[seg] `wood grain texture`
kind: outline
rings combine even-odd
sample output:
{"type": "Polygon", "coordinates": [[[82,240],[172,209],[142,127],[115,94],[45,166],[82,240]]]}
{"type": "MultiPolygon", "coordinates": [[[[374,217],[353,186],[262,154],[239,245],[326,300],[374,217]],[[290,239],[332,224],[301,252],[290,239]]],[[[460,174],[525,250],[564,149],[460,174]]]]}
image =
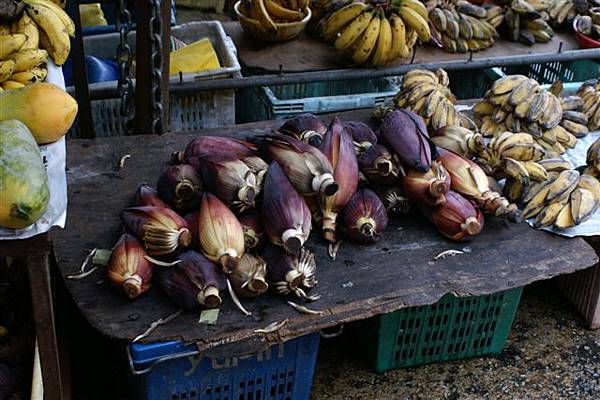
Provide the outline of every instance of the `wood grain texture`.
{"type": "MultiPolygon", "coordinates": [[[[255,39],[244,33],[238,22],[225,22],[223,25],[227,33],[233,40],[236,46],[240,63],[246,68],[256,73],[299,72],[337,69],[351,67],[351,61],[344,57],[330,45],[310,37],[307,33],[303,33],[295,40],[282,43],[268,43],[255,39]]],[[[562,51],[575,50],[579,48],[572,33],[557,33],[551,42],[543,43],[536,43],[533,47],[500,39],[493,47],[484,51],[473,53],[473,59],[498,58],[509,56],[550,53],[557,53],[562,42],[562,51]]],[[[448,61],[465,61],[469,60],[469,54],[449,53],[430,45],[417,48],[414,64],[448,61]]],[[[389,65],[400,65],[410,63],[410,59],[399,59],[389,65]]]]}
{"type": "MultiPolygon", "coordinates": [[[[324,244],[315,233],[307,246],[316,252],[318,267],[317,275],[319,283],[314,292],[322,295],[321,299],[309,305],[312,309],[325,311],[321,316],[299,314],[288,306],[283,299],[269,295],[243,303],[254,315],[245,317],[233,307],[230,300],[225,300],[216,326],[198,325],[199,312],[186,312],[174,321],[157,329],[146,341],[173,339],[195,342],[201,350],[211,349],[214,354],[247,353],[274,341],[280,341],[348,321],[360,319],[406,307],[433,303],[449,291],[460,296],[488,294],[589,267],[598,260],[593,250],[582,240],[565,238],[529,228],[526,224],[512,224],[496,218],[487,218],[484,231],[469,243],[454,243],[445,239],[421,216],[417,213],[392,221],[381,241],[371,247],[342,243],[336,262],[329,261],[324,244]],[[467,247],[470,253],[434,262],[431,258],[442,251],[467,247]],[[273,334],[255,334],[255,330],[284,319],[288,322],[273,334]]],[[[154,183],[173,150],[181,150],[195,135],[170,134],[162,136],[150,135],[69,141],[68,146],[69,211],[66,229],[55,233],[55,252],[63,276],[76,273],[88,250],[94,248],[110,248],[117,239],[121,230],[117,213],[131,204],[134,192],[140,182],[154,183]],[[130,154],[122,171],[118,169],[119,159],[130,154]]],[[[130,340],[145,330],[151,322],[177,311],[164,294],[155,288],[134,302],[130,302],[111,288],[105,280],[103,267],[82,281],[66,280],[68,288],[81,311],[94,327],[109,337],[130,340]]],[[[202,131],[201,134],[236,136],[269,131],[277,123],[266,122],[202,131]]],[[[342,113],[342,119],[365,120],[368,111],[342,113]]]]}

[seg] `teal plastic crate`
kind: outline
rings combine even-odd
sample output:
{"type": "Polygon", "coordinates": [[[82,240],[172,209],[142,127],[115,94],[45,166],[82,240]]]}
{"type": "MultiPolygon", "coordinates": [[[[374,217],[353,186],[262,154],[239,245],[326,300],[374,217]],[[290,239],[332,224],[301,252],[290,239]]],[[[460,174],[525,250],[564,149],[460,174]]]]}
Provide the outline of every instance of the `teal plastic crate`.
{"type": "Polygon", "coordinates": [[[305,83],[263,87],[245,89],[238,91],[236,116],[237,122],[240,123],[279,119],[304,113],[323,113],[375,107],[394,97],[400,88],[399,79],[394,77],[368,80],[355,80],[305,83]]]}
{"type": "Polygon", "coordinates": [[[499,72],[491,68],[486,69],[460,70],[452,71],[448,71],[450,82],[450,88],[453,94],[459,99],[471,99],[482,98],[493,82],[500,77],[499,72]]]}
{"type": "Polygon", "coordinates": [[[449,294],[433,305],[406,308],[389,314],[384,314],[356,324],[353,329],[353,337],[362,342],[359,348],[363,351],[363,355],[377,372],[384,372],[389,370],[445,361],[469,358],[500,353],[504,346],[514,319],[523,288],[515,288],[509,290],[488,295],[459,298],[449,294]]]}
{"type": "Polygon", "coordinates": [[[550,85],[559,79],[563,81],[565,93],[574,93],[583,81],[600,78],[600,63],[592,60],[575,60],[562,62],[557,61],[548,63],[501,67],[478,70],[450,71],[449,74],[451,91],[460,99],[481,98],[496,80],[505,75],[522,74],[534,79],[542,85],[550,85]]]}
{"type": "Polygon", "coordinates": [[[539,84],[545,85],[549,85],[560,79],[565,83],[582,82],[591,79],[600,78],[600,63],[590,60],[573,60],[575,61],[558,62],[558,61],[549,63],[502,67],[500,68],[503,73],[507,75],[518,74],[523,74],[538,81],[539,84]]]}

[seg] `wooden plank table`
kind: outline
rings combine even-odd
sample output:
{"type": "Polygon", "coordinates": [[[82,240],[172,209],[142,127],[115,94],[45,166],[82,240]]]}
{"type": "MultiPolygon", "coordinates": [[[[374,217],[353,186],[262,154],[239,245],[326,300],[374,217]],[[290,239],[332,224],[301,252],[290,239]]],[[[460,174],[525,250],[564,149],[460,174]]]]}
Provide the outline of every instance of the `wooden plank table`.
{"type": "MultiPolygon", "coordinates": [[[[322,316],[300,314],[285,304],[282,298],[267,296],[243,302],[253,315],[246,318],[226,299],[220,311],[218,324],[211,326],[197,324],[199,312],[186,312],[170,323],[158,328],[146,341],[177,339],[196,343],[200,349],[217,355],[245,354],[263,347],[270,343],[291,338],[344,322],[360,319],[410,306],[432,304],[449,292],[460,296],[488,294],[587,268],[598,260],[593,250],[582,240],[565,238],[529,228],[525,223],[514,224],[495,218],[487,218],[483,232],[468,243],[454,243],[445,239],[417,213],[392,221],[382,239],[372,247],[343,243],[339,251],[337,261],[333,262],[326,256],[326,247],[315,232],[307,246],[315,251],[318,264],[317,276],[319,283],[313,292],[323,296],[309,307],[325,312],[322,316]],[[468,248],[466,254],[434,262],[433,256],[445,250],[468,248]],[[288,320],[279,330],[267,335],[253,331],[282,320],[288,320]]],[[[130,204],[139,182],[154,184],[172,151],[182,149],[195,136],[170,133],[163,136],[148,135],[69,141],[68,154],[69,214],[66,230],[55,233],[55,253],[63,276],[76,273],[90,248],[111,248],[121,231],[118,213],[130,204]],[[124,155],[131,155],[120,172],[117,165],[124,155]]],[[[130,341],[145,330],[151,322],[175,312],[176,308],[159,289],[155,288],[132,303],[108,286],[102,269],[81,281],[66,280],[66,284],[75,302],[92,326],[109,337],[130,341]]],[[[235,136],[267,132],[281,122],[263,122],[203,131],[199,134],[235,136]]],[[[342,113],[342,119],[366,120],[368,111],[342,113]]]]}
{"type": "MultiPolygon", "coordinates": [[[[331,46],[310,36],[305,31],[296,39],[288,42],[280,43],[268,43],[255,39],[244,33],[238,22],[224,22],[223,25],[227,33],[233,40],[236,46],[239,60],[243,67],[254,73],[300,72],[345,69],[353,66],[351,61],[344,57],[331,46]]],[[[504,57],[525,56],[535,54],[556,54],[560,51],[578,50],[579,47],[572,32],[557,32],[555,36],[551,41],[530,46],[501,39],[492,47],[484,51],[473,53],[472,60],[493,58],[497,60],[497,65],[502,65],[504,57]]],[[[417,48],[416,55],[411,64],[421,64],[462,61],[469,63],[470,54],[450,53],[431,45],[426,45],[417,48]]],[[[410,63],[410,59],[399,59],[385,67],[390,67],[410,63]]]]}

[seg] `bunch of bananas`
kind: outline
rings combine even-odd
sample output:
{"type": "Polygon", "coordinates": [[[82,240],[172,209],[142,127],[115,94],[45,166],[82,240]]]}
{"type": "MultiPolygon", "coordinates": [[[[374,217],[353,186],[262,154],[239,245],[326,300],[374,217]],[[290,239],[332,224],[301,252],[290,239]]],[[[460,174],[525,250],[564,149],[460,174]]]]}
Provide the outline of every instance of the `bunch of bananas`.
{"type": "Polygon", "coordinates": [[[553,1],[543,0],[512,0],[504,16],[504,24],[508,39],[512,41],[518,41],[531,46],[537,42],[546,43],[555,35],[553,30],[543,17],[553,1]]]}
{"type": "Polygon", "coordinates": [[[464,127],[456,126],[446,126],[432,132],[430,135],[433,142],[438,146],[455,152],[466,158],[471,159],[485,149],[484,139],[482,135],[464,127]]]}
{"type": "Polygon", "coordinates": [[[434,72],[427,70],[413,69],[403,76],[402,90],[394,97],[394,102],[397,107],[409,109],[422,117],[429,129],[438,129],[447,126],[459,126],[474,130],[478,129],[474,122],[465,114],[455,109],[454,104],[456,98],[452,93],[449,87],[449,78],[447,74],[443,69],[439,69],[434,72]]]}
{"type": "Polygon", "coordinates": [[[398,58],[407,58],[418,39],[427,43],[431,38],[431,33],[428,23],[428,13],[424,5],[418,0],[367,0],[352,2],[338,9],[322,19],[319,23],[319,33],[323,40],[333,43],[336,49],[348,54],[356,64],[384,65],[398,58]]]}
{"type": "Polygon", "coordinates": [[[539,145],[548,153],[558,155],[575,146],[577,137],[585,136],[588,131],[587,127],[581,123],[583,114],[574,109],[578,102],[574,99],[566,98],[562,101],[551,92],[543,89],[535,80],[522,75],[510,75],[499,79],[495,82],[485,95],[483,100],[474,105],[473,109],[476,120],[480,126],[481,133],[485,136],[491,136],[508,131],[516,133],[523,132],[531,134],[539,145]]]}
{"type": "Polygon", "coordinates": [[[247,17],[257,20],[265,31],[274,33],[278,31],[277,23],[285,23],[301,21],[306,17],[308,10],[309,0],[243,0],[240,6],[240,12],[247,17]]]}
{"type": "Polygon", "coordinates": [[[557,0],[553,2],[552,1],[547,11],[549,16],[550,24],[555,27],[559,27],[571,24],[574,18],[580,13],[578,10],[578,3],[582,3],[586,4],[586,1],[564,0],[557,0]]]}
{"type": "Polygon", "coordinates": [[[525,196],[523,201],[524,205],[523,214],[524,218],[535,218],[533,225],[538,228],[553,226],[557,229],[564,229],[580,224],[592,216],[600,204],[600,182],[593,176],[586,174],[580,174],[577,170],[567,169],[560,172],[556,171],[550,172],[547,180],[534,184],[525,196]]]}
{"type": "Polygon", "coordinates": [[[496,179],[506,179],[504,196],[511,201],[518,201],[528,189],[532,181],[539,182],[546,180],[548,176],[546,169],[539,163],[546,155],[544,149],[538,145],[532,136],[526,133],[503,132],[494,136],[489,143],[477,156],[476,160],[488,176],[492,176],[496,179]]]}
{"type": "Polygon", "coordinates": [[[483,7],[475,5],[465,0],[429,0],[426,5],[429,10],[429,18],[433,27],[431,31],[433,40],[437,42],[447,51],[453,53],[457,52],[464,53],[471,51],[478,51],[491,47],[498,36],[496,29],[487,21],[487,10],[483,7]]]}
{"type": "Polygon", "coordinates": [[[492,26],[497,29],[501,26],[504,21],[505,10],[504,7],[488,3],[483,5],[486,11],[486,15],[485,20],[492,26]]]}
{"type": "Polygon", "coordinates": [[[0,24],[0,87],[5,90],[19,88],[31,83],[42,81],[46,78],[47,72],[46,66],[48,55],[52,58],[57,65],[62,65],[66,60],[70,51],[70,42],[69,35],[74,35],[75,27],[72,21],[60,6],[49,0],[24,0],[25,10],[18,19],[7,24],[0,24]]]}
{"type": "Polygon", "coordinates": [[[584,113],[587,118],[587,124],[589,129],[593,131],[600,129],[600,82],[592,82],[585,82],[579,89],[577,95],[581,98],[583,103],[581,111],[584,113]]]}

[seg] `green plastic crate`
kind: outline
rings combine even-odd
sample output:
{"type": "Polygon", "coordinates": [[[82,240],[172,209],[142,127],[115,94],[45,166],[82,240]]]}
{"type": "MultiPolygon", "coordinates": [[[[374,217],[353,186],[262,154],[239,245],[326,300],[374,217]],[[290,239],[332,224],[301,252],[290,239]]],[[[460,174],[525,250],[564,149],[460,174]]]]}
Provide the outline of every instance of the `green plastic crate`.
{"type": "Polygon", "coordinates": [[[574,60],[576,61],[554,62],[516,66],[511,66],[478,70],[450,71],[449,74],[451,91],[460,99],[482,98],[495,80],[505,75],[522,74],[534,79],[542,85],[550,85],[558,79],[562,80],[565,85],[565,92],[569,93],[576,91],[582,82],[591,79],[600,78],[600,63],[592,60],[574,60]]]}
{"type": "Polygon", "coordinates": [[[398,77],[375,79],[319,82],[272,86],[243,89],[238,92],[236,99],[238,106],[236,110],[236,117],[237,123],[242,123],[285,118],[303,113],[319,113],[334,112],[365,108],[373,108],[383,103],[388,99],[393,98],[400,88],[398,77]]]}
{"type": "Polygon", "coordinates": [[[357,323],[353,330],[362,343],[362,349],[367,360],[377,372],[384,372],[393,369],[409,367],[437,362],[469,358],[500,353],[504,346],[516,313],[522,291],[520,287],[493,294],[460,298],[449,294],[432,305],[413,307],[382,315],[357,323]]]}
{"type": "Polygon", "coordinates": [[[453,94],[459,99],[469,99],[482,98],[493,82],[500,77],[497,71],[491,68],[486,69],[460,70],[452,71],[448,71],[450,82],[450,88],[453,94]]]}
{"type": "Polygon", "coordinates": [[[541,64],[533,64],[529,65],[501,67],[502,72],[508,75],[517,74],[523,74],[538,81],[538,83],[544,85],[553,83],[559,79],[564,83],[581,82],[591,79],[600,78],[600,63],[590,60],[575,60],[564,62],[553,62],[541,64]]]}

